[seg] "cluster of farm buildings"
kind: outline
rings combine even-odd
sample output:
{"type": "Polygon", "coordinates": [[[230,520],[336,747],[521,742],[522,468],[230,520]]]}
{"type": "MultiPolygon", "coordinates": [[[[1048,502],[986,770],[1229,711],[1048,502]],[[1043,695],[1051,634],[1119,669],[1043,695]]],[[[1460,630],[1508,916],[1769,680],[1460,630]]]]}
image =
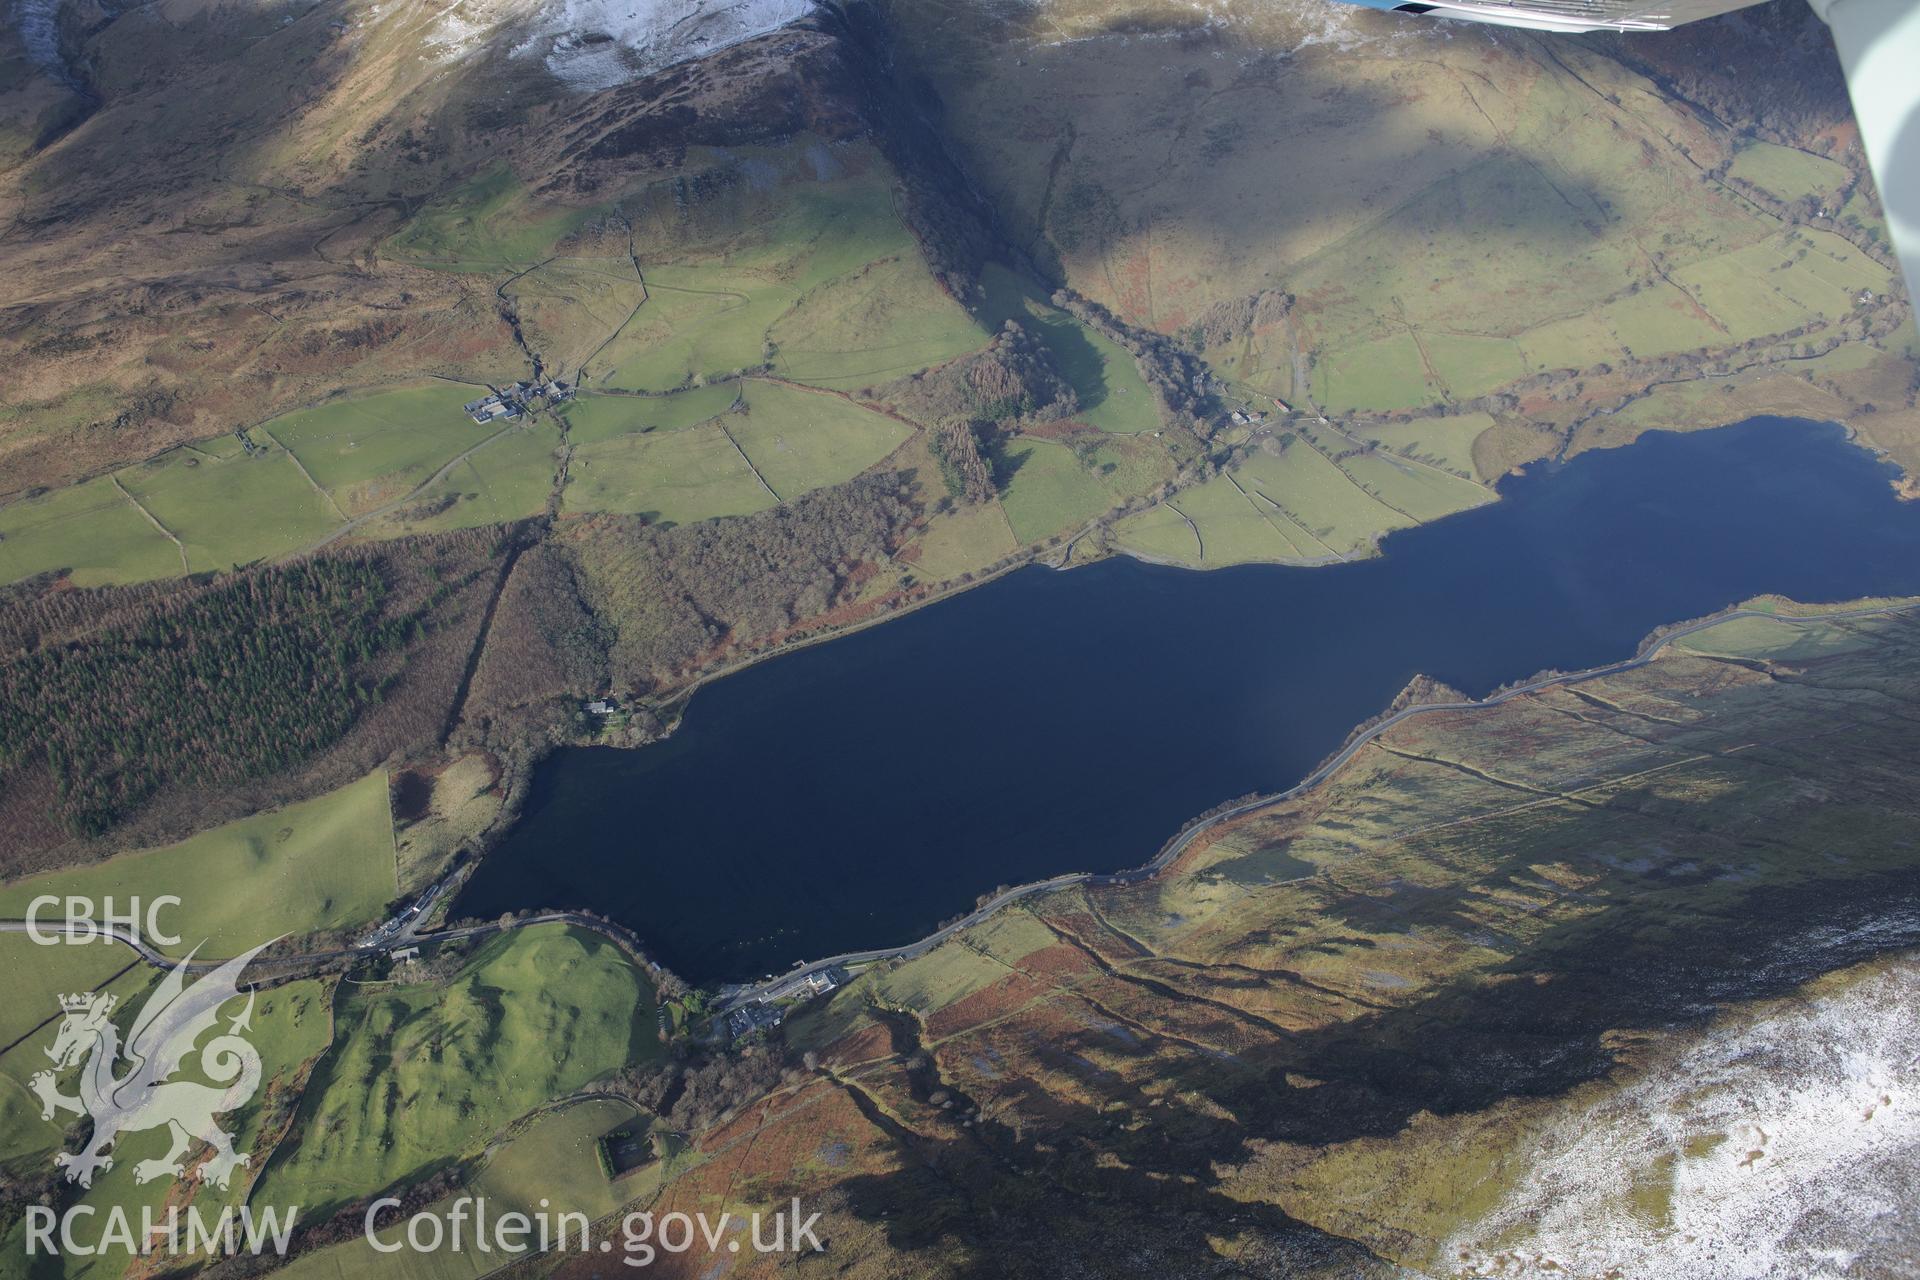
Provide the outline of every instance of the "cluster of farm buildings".
{"type": "Polygon", "coordinates": [[[466,404],[463,408],[476,423],[484,424],[502,418],[515,419],[530,411],[535,401],[544,401],[549,405],[560,403],[573,395],[575,389],[556,379],[540,383],[517,382],[505,389],[466,404]]]}

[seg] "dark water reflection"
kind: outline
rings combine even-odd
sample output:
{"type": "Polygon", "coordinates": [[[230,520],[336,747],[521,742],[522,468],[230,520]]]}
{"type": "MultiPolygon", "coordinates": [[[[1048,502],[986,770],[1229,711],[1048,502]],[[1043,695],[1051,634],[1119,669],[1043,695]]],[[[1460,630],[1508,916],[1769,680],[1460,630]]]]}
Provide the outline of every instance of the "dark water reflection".
{"type": "Polygon", "coordinates": [[[1115,560],[1062,574],[1033,568],[865,632],[764,663],[700,691],[673,739],[643,750],[579,749],[557,752],[537,773],[524,819],[476,873],[455,910],[482,917],[525,907],[589,906],[631,925],[669,966],[695,982],[748,977],[835,952],[912,940],[998,884],[1138,865],[1186,819],[1232,795],[1289,786],[1420,672],[1476,695],[1544,668],[1574,669],[1628,657],[1648,630],[1768,591],[1814,602],[1920,592],[1920,505],[1896,500],[1888,467],[1846,443],[1839,427],[1758,418],[1731,428],[1685,435],[1662,434],[1505,481],[1502,502],[1390,537],[1381,559],[1327,568],[1252,567],[1200,573],[1115,560]]]}

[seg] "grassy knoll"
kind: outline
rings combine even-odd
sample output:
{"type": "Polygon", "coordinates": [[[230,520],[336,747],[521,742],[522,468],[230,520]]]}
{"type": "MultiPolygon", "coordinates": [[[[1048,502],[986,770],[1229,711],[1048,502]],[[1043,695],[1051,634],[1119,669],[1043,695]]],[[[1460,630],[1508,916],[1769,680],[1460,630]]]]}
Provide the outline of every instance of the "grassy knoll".
{"type": "Polygon", "coordinates": [[[346,984],[336,1002],[334,1048],[317,1069],[299,1108],[297,1146],[280,1154],[263,1176],[256,1200],[312,1205],[311,1213],[399,1183],[479,1150],[496,1132],[527,1111],[655,1050],[653,997],[647,983],[618,949],[597,936],[555,925],[513,931],[488,941],[445,983],[346,984]]]}
{"type": "Polygon", "coordinates": [[[215,462],[188,449],[175,450],[147,463],[118,473],[117,480],[185,546],[192,571],[222,570],[301,549],[339,525],[340,519],[329,500],[312,486],[286,451],[275,448],[262,455],[239,455],[215,462]]]}
{"type": "Polygon", "coordinates": [[[720,425],[712,423],[677,431],[625,436],[575,449],[563,505],[568,513],[602,511],[645,515],[657,521],[691,523],[719,516],[745,514],[774,505],[775,499],[761,484],[720,425]]]}
{"type": "Polygon", "coordinates": [[[1084,467],[1071,449],[1054,441],[1020,438],[1003,446],[1006,455],[1000,467],[1011,474],[1002,488],[1000,502],[1019,542],[1029,544],[1075,528],[1111,507],[1114,495],[1084,467]]]}
{"type": "Polygon", "coordinates": [[[1747,140],[1737,147],[1728,171],[1729,178],[1750,184],[1783,201],[1790,201],[1809,194],[1824,197],[1844,187],[1852,177],[1846,167],[1837,162],[1803,150],[1758,140],[1747,140]]]}
{"type": "Polygon", "coordinates": [[[830,394],[815,393],[756,380],[742,388],[747,413],[725,420],[734,440],[784,501],[806,491],[848,479],[885,457],[912,433],[903,423],[830,394]]]}
{"type": "Polygon", "coordinates": [[[374,920],[397,892],[387,778],[383,770],[322,796],[213,828],[173,845],[120,855],[104,862],[41,874],[0,886],[0,914],[20,918],[33,897],[49,893],[113,898],[121,905],[134,895],[146,900],[170,893],[183,901],[162,918],[162,925],[182,938],[178,954],[204,944],[204,957],[227,956],[283,933],[298,934],[349,927],[374,920]]]}
{"type": "Polygon", "coordinates": [[[358,515],[410,492],[448,460],[492,434],[497,428],[475,424],[462,410],[463,403],[486,393],[483,387],[436,381],[332,402],[275,418],[257,430],[293,453],[347,515],[358,515]]]}
{"type": "Polygon", "coordinates": [[[928,273],[916,252],[880,259],[806,294],[769,329],[768,336],[776,351],[775,367],[783,377],[816,385],[851,390],[891,380],[981,347],[989,337],[928,273]]]}
{"type": "Polygon", "coordinates": [[[16,581],[37,574],[66,569],[76,584],[85,586],[130,583],[180,574],[182,566],[177,548],[105,478],[30,498],[17,499],[0,508],[0,583],[16,581]]]}
{"type": "Polygon", "coordinates": [[[419,265],[462,271],[487,271],[530,266],[548,256],[556,242],[573,231],[595,211],[542,207],[530,199],[525,186],[503,165],[476,178],[424,207],[381,246],[384,254],[419,265]]]}
{"type": "Polygon", "coordinates": [[[582,395],[566,403],[562,411],[568,426],[568,439],[576,446],[598,443],[621,436],[660,430],[676,430],[709,420],[730,408],[739,397],[741,387],[729,381],[661,396],[582,395]]]}

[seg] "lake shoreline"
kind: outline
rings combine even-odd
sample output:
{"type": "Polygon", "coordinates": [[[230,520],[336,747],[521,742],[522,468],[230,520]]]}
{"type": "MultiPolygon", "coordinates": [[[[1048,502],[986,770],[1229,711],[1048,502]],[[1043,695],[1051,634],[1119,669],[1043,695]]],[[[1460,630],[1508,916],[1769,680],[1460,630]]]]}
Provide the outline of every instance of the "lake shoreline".
{"type": "Polygon", "coordinates": [[[902,626],[850,638],[847,646],[793,646],[797,661],[706,683],[705,709],[645,751],[561,747],[533,775],[519,819],[462,890],[451,913],[472,917],[588,902],[647,939],[664,965],[701,984],[777,969],[790,957],[843,952],[845,939],[917,937],[987,885],[1047,881],[1046,866],[1138,866],[1154,853],[1141,833],[1180,831],[1223,796],[1272,795],[1283,781],[1309,776],[1421,673],[1482,700],[1515,684],[1515,673],[1584,670],[1632,660],[1645,636],[1769,591],[1814,601],[1920,593],[1920,514],[1895,500],[1882,463],[1850,444],[1839,425],[1764,418],[1721,431],[1651,435],[1639,450],[1604,450],[1509,482],[1505,500],[1391,536],[1380,555],[1325,574],[1261,565],[1202,575],[1110,556],[1081,574],[999,575],[994,591],[943,597],[947,610],[889,613],[902,626]]]}

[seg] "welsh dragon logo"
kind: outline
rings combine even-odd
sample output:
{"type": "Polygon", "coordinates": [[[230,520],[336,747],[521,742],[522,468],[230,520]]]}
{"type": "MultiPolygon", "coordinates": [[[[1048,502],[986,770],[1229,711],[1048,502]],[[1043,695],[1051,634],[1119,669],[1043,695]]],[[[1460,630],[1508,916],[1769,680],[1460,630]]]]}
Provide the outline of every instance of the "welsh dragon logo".
{"type": "Polygon", "coordinates": [[[174,966],[132,1020],[123,1045],[112,1017],[118,997],[91,992],[60,996],[62,1017],[54,1043],[45,1051],[56,1067],[36,1073],[28,1083],[42,1103],[42,1119],[51,1120],[61,1111],[92,1117],[94,1130],[80,1153],[60,1152],[53,1159],[68,1180],[89,1187],[95,1174],[113,1168],[112,1150],[122,1135],[166,1127],[172,1145],[163,1157],[143,1160],[134,1168],[137,1182],[184,1175],[182,1160],[196,1139],[210,1145],[213,1154],[197,1168],[197,1177],[225,1189],[235,1168],[249,1166],[250,1156],[234,1151],[232,1134],[222,1129],[215,1118],[242,1106],[256,1091],[262,1078],[261,1057],[240,1033],[250,1029],[255,997],[250,989],[244,1010],[228,1019],[225,1031],[198,1048],[199,1039],[218,1024],[220,1008],[239,996],[239,976],[263,945],[225,962],[189,987],[186,972],[193,954],[174,966]],[[79,1065],[78,1095],[61,1094],[57,1077],[79,1065]],[[196,1056],[200,1075],[212,1083],[174,1079],[196,1056]]]}

